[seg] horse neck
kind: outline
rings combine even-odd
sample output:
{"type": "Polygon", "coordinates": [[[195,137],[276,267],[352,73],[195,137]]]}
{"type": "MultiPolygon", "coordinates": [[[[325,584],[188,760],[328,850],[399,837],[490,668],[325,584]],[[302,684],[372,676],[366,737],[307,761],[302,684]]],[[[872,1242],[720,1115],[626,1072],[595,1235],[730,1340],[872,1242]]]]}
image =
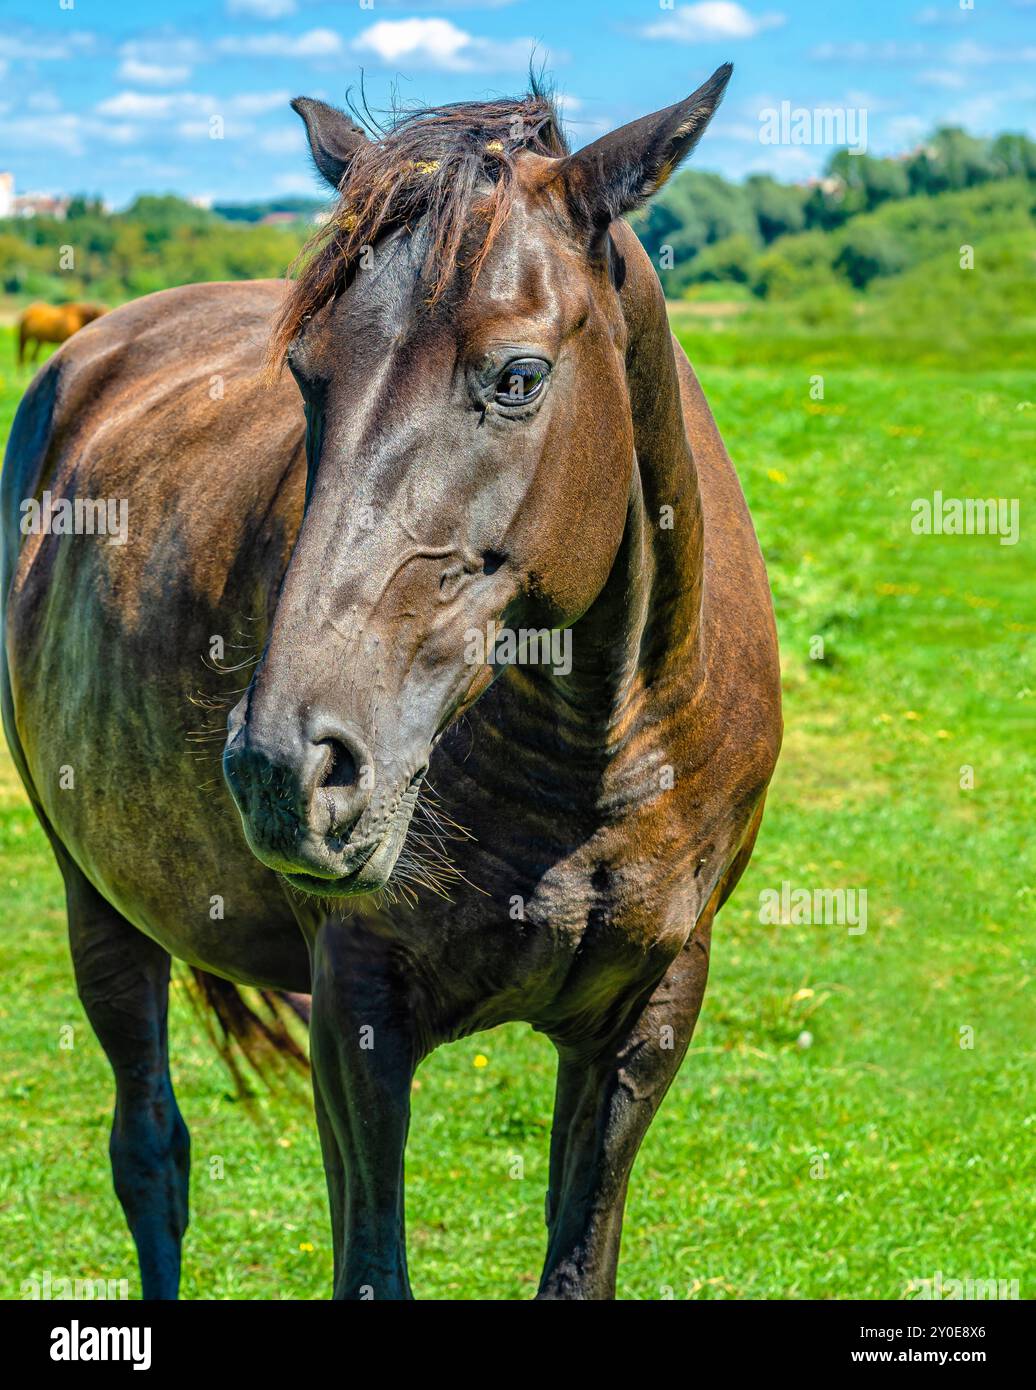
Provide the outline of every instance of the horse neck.
{"type": "MultiPolygon", "coordinates": [[[[539,788],[554,782],[548,805],[559,813],[567,802],[580,817],[593,805],[606,817],[623,814],[630,796],[658,774],[648,747],[662,747],[674,735],[673,715],[692,704],[702,681],[701,632],[703,529],[698,479],[685,430],[674,347],[657,278],[625,311],[629,328],[627,368],[635,447],[626,524],[608,580],[592,606],[572,627],[572,671],[562,675],[545,665],[511,665],[473,713],[472,724],[491,726],[492,736],[462,741],[467,775],[476,776],[480,760],[507,745],[513,756],[501,767],[498,755],[487,769],[497,786],[514,784],[514,796],[519,796],[527,768],[535,768],[539,788]]],[[[616,469],[628,467],[629,459],[615,459],[616,469]]]]}
{"type": "Polygon", "coordinates": [[[573,628],[571,675],[553,678],[561,713],[584,725],[584,735],[595,728],[611,743],[632,733],[654,698],[690,698],[699,676],[703,579],[702,507],[696,470],[686,433],[674,345],[657,279],[651,271],[649,281],[622,295],[628,326],[627,375],[635,448],[626,526],[608,581],[595,602],[573,628]]]}
{"type": "MultiPolygon", "coordinates": [[[[702,683],[701,614],[703,587],[702,508],[697,476],[685,429],[676,359],[660,287],[648,264],[651,279],[645,292],[622,295],[628,327],[627,371],[635,447],[626,524],[608,580],[596,600],[572,628],[572,670],[559,675],[548,665],[510,665],[469,715],[470,733],[458,732],[445,741],[444,753],[469,780],[490,782],[499,794],[519,805],[532,770],[549,822],[561,824],[565,805],[582,821],[593,806],[606,818],[622,814],[631,796],[658,774],[649,747],[664,747],[673,734],[673,714],[691,705],[702,683]]],[[[627,468],[629,459],[615,459],[616,469],[627,468]]]]}

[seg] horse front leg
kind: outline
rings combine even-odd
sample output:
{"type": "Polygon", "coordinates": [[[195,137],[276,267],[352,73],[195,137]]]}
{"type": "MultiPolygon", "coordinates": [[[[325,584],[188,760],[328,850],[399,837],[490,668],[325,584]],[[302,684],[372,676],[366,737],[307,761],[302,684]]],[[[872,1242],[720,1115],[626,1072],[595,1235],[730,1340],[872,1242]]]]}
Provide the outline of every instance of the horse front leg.
{"type": "Polygon", "coordinates": [[[411,1086],[418,1059],[407,993],[382,945],[366,935],[353,923],[328,922],[320,929],[313,946],[313,985],[310,1036],[315,1101],[330,1202],[334,1245],[334,1295],[335,1299],[412,1299],[407,1270],[404,1222],[404,1153],[408,1129],[411,1086]]]}
{"type": "Polygon", "coordinates": [[[630,1172],[643,1138],[686,1052],[704,994],[708,965],[710,915],[698,926],[637,1017],[620,1035],[588,1049],[559,1046],[559,1067],[551,1147],[547,1218],[549,1245],[537,1298],[543,1300],[614,1299],[624,1205],[630,1172]]]}
{"type": "Polygon", "coordinates": [[[169,1074],[167,1020],[170,957],[167,952],[139,932],[98,894],[65,852],[54,842],[66,889],[70,944],[79,995],[91,1024],[110,1062],[116,1082],[115,1110],[109,1149],[115,1189],[137,1248],[144,1300],[176,1299],[179,1286],[182,1242],[188,1219],[189,1137],[175,1099],[169,1074]]]}

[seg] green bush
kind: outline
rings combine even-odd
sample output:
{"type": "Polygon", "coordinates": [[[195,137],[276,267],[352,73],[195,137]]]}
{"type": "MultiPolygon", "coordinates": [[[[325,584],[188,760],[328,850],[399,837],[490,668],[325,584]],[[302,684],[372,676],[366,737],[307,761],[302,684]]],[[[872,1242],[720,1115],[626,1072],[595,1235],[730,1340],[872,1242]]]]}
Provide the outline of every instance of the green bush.
{"type": "Polygon", "coordinates": [[[825,283],[833,283],[835,279],[832,269],[832,236],[819,231],[811,231],[777,241],[756,260],[753,288],[759,296],[765,298],[786,299],[809,291],[825,283]]]}
{"type": "Polygon", "coordinates": [[[875,277],[895,274],[907,265],[907,252],[892,232],[884,228],[872,225],[852,226],[843,237],[841,246],[833,262],[834,268],[845,276],[856,289],[864,289],[875,277]]]}
{"type": "Polygon", "coordinates": [[[755,279],[754,269],[758,250],[752,239],[743,234],[735,234],[703,249],[690,264],[687,274],[688,283],[727,281],[746,284],[755,279]]]}
{"type": "Polygon", "coordinates": [[[140,196],[126,212],[107,216],[88,198],[73,198],[66,221],[41,217],[0,222],[0,284],[7,293],[59,302],[82,297],[111,303],[177,285],[207,281],[283,276],[298,252],[309,229],[302,225],[285,229],[230,222],[172,196],[140,196]],[[74,251],[74,269],[61,270],[61,249],[67,245],[74,251]]]}

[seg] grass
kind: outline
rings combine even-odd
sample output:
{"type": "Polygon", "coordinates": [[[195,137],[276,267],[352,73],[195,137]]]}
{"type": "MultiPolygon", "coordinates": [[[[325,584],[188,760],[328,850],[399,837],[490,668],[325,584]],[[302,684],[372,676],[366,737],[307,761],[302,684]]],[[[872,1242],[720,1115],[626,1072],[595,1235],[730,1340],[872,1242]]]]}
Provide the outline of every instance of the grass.
{"type": "MultiPolygon", "coordinates": [[[[690,1055],[645,1143],[632,1181],[619,1283],[621,1298],[902,1298],[921,1277],[1019,1279],[1022,1298],[1036,1293],[1035,869],[1030,825],[1036,742],[1036,620],[1032,600],[1036,378],[1030,370],[893,365],[877,350],[767,353],[753,368],[757,339],[728,324],[719,348],[707,317],[679,321],[747,493],[770,568],[783,647],[787,737],[755,858],[718,924],[709,991],[690,1055]],[[1020,498],[1021,539],[1011,548],[990,537],[913,536],[910,501],[934,493],[1020,498]],[[782,885],[867,889],[867,930],[759,923],[759,893],[782,885]],[[824,400],[810,399],[810,377],[824,375],[824,400]],[[974,769],[974,788],[961,789],[963,767],[974,769]]],[[[110,1185],[106,1155],[112,1083],[76,998],[65,944],[60,880],[7,760],[0,762],[0,865],[3,984],[0,1000],[0,1230],[7,1255],[0,1296],[14,1297],[27,1276],[126,1277],[138,1289],[132,1247],[110,1185]],[[64,1026],[74,1028],[74,1048],[60,1047],[64,1026]]],[[[553,1074],[550,1046],[515,1025],[440,1050],[419,1071],[408,1160],[408,1228],[414,1290],[420,1298],[522,1298],[533,1293],[544,1248],[543,1207],[553,1074]]],[[[186,1297],[309,1298],[327,1295],[331,1263],[319,1152],[305,1093],[261,1098],[249,1119],[181,997],[172,1021],[174,1080],[193,1138],[192,1223],[185,1246],[186,1297]]],[[[9,335],[0,336],[0,428],[4,432],[27,375],[12,373],[9,335]]]]}

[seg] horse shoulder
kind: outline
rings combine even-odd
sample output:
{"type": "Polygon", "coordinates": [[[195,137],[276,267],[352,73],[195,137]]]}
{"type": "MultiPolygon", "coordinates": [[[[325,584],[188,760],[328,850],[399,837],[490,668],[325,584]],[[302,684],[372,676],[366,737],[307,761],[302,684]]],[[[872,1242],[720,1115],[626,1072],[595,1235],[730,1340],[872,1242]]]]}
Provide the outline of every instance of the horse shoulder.
{"type": "Polygon", "coordinates": [[[779,654],[771,594],[764,561],[740,481],[693,368],[674,336],[674,345],[686,428],[698,478],[704,522],[703,661],[712,716],[717,735],[717,759],[727,767],[724,777],[750,789],[749,802],[765,789],[778,757],[782,736],[779,654]]]}

